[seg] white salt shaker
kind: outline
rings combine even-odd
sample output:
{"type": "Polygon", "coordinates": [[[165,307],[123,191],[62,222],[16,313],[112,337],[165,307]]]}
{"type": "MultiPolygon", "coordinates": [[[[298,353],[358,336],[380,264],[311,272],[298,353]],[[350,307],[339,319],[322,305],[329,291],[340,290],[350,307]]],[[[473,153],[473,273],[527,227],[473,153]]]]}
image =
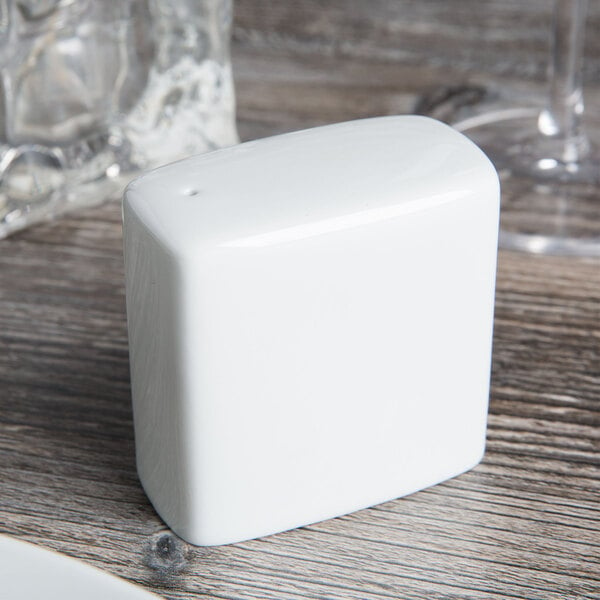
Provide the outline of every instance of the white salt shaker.
{"type": "Polygon", "coordinates": [[[484,452],[489,383],[499,202],[498,178],[492,164],[468,138],[435,120],[408,116],[377,118],[322,127],[261,140],[198,156],[153,171],[132,182],[124,196],[124,226],[128,317],[137,462],[140,479],[155,509],[176,533],[195,545],[218,545],[258,537],[323,520],[406,495],[464,472],[478,463],[484,452]]]}

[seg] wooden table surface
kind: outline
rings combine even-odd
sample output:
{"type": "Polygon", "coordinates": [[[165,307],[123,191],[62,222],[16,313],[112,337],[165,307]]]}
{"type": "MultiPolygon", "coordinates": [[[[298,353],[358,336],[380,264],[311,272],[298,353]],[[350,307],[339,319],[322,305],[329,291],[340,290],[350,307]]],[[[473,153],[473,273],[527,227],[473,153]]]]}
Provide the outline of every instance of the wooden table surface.
{"type": "MultiPolygon", "coordinates": [[[[600,440],[600,262],[595,259],[540,257],[501,251],[499,257],[492,382],[487,453],[479,467],[448,482],[380,506],[285,533],[225,547],[193,548],[171,534],[147,501],[136,476],[130,398],[119,206],[114,202],[31,229],[0,242],[0,531],[65,553],[133,581],[167,598],[316,598],[537,599],[600,598],[600,488],[598,464],[600,440]]],[[[234,34],[234,57],[241,135],[246,139],[348,118],[410,111],[418,94],[430,86],[488,77],[507,85],[519,80],[538,81],[542,76],[550,2],[400,1],[292,1],[238,0],[234,34]]],[[[588,82],[598,80],[598,37],[589,40],[588,82]]],[[[590,22],[598,24],[597,6],[590,22]]]]}

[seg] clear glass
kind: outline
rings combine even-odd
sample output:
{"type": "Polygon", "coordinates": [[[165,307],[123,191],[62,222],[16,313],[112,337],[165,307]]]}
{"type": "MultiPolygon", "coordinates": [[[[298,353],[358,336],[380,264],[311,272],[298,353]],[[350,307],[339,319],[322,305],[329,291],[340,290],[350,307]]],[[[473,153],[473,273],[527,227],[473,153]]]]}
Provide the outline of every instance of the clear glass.
{"type": "Polygon", "coordinates": [[[421,100],[418,110],[444,119],[473,139],[486,153],[498,169],[501,180],[502,196],[500,246],[537,253],[600,256],[600,117],[597,111],[584,111],[582,84],[583,60],[583,45],[587,0],[556,0],[550,48],[547,97],[538,99],[514,89],[500,90],[483,86],[462,86],[443,93],[437,92],[421,100]]]}
{"type": "Polygon", "coordinates": [[[0,0],[0,237],[28,225],[77,206],[92,204],[120,194],[124,185],[140,171],[193,154],[236,143],[234,95],[229,56],[229,40],[232,0],[0,0]]]}

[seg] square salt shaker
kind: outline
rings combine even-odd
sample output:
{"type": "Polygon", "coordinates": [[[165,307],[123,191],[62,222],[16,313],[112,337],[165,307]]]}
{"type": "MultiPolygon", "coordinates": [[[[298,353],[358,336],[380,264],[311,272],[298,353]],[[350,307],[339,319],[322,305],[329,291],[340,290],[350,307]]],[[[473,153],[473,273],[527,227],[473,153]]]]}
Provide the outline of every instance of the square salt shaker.
{"type": "Polygon", "coordinates": [[[181,161],[148,173],[127,187],[124,202],[126,283],[137,466],[144,489],[159,514],[176,533],[195,545],[218,545],[250,539],[327,519],[409,494],[464,472],[478,463],[484,452],[489,383],[499,202],[498,178],[492,164],[468,138],[435,120],[410,116],[377,118],[322,127],[248,143],[181,161]]]}

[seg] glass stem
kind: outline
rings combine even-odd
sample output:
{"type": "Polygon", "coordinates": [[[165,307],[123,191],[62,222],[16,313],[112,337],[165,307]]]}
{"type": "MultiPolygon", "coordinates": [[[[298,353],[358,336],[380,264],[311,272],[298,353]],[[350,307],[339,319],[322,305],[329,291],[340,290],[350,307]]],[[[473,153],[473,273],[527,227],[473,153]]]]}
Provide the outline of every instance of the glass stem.
{"type": "Polygon", "coordinates": [[[547,105],[540,115],[538,123],[540,132],[544,135],[559,141],[562,155],[555,157],[566,163],[577,163],[589,152],[589,143],[582,128],[582,120],[584,109],[582,86],[584,31],[588,0],[555,0],[553,30],[548,71],[549,83],[549,96],[547,105]]]}

